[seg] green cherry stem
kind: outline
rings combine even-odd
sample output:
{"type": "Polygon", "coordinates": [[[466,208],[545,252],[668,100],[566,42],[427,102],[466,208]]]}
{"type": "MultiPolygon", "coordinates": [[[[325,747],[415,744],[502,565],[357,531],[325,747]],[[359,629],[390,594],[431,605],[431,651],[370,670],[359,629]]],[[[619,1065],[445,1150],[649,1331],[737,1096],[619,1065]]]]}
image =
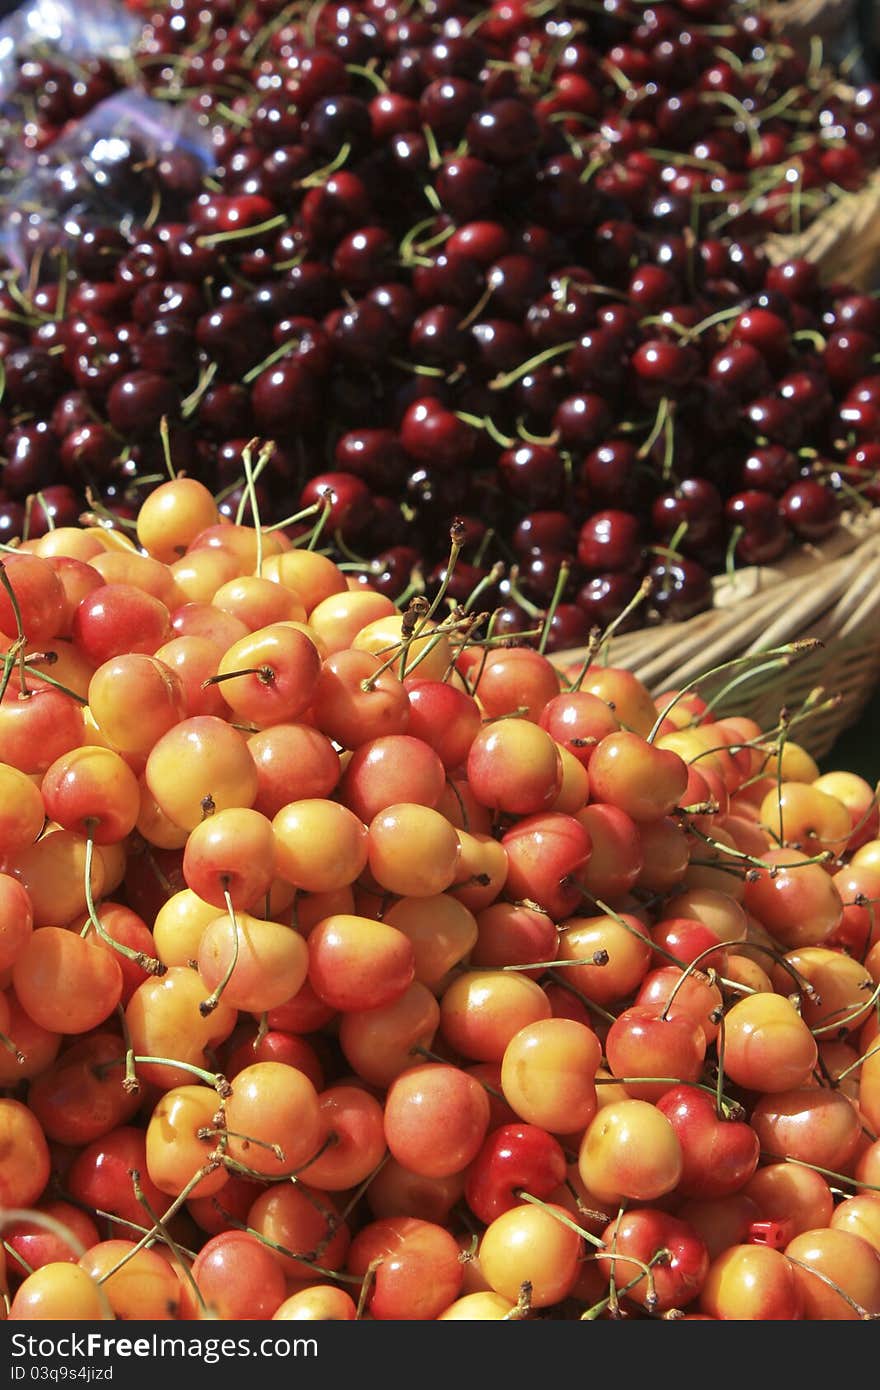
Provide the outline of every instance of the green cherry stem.
{"type": "Polygon", "coordinates": [[[155,957],[151,957],[124,944],[115,940],[104,927],[96,911],[92,889],[91,878],[94,850],[94,840],[90,834],[86,840],[84,871],[84,887],[88,917],[81,933],[83,937],[87,936],[90,929],[94,929],[103,942],[113,950],[131,960],[150,975],[161,976],[167,972],[167,966],[155,957]]]}
{"type": "Polygon", "coordinates": [[[230,962],[221,980],[211,995],[199,1003],[199,1011],[202,1017],[206,1017],[218,1007],[223,993],[229,982],[238,962],[240,946],[240,932],[234,908],[228,888],[224,887],[224,898],[233,929],[233,948],[230,962]]]}

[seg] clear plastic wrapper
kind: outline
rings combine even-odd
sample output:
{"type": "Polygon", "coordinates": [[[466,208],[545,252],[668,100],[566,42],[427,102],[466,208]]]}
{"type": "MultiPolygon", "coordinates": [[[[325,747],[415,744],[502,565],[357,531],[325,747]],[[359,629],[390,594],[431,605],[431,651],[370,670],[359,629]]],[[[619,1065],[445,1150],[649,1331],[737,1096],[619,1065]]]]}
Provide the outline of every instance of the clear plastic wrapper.
{"type": "Polygon", "coordinates": [[[105,57],[113,61],[122,61],[128,56],[140,30],[139,19],[114,0],[32,0],[15,11],[0,23],[0,108],[11,100],[18,78],[18,68],[23,55],[48,51],[62,63],[74,62],[91,57],[105,57]]]}
{"type": "Polygon", "coordinates": [[[141,91],[122,91],[102,102],[36,158],[32,167],[0,201],[0,255],[15,271],[26,271],[37,254],[44,259],[71,250],[85,231],[100,226],[114,226],[126,232],[156,215],[161,205],[163,216],[173,215],[176,201],[181,213],[211,158],[210,136],[191,109],[154,100],[141,91]]]}

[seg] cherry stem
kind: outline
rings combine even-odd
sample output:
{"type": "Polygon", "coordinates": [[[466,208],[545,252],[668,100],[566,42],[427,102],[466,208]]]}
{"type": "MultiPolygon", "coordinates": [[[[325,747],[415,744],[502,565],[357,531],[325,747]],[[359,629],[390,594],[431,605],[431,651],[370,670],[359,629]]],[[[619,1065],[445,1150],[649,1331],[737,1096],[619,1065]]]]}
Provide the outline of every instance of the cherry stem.
{"type": "Polygon", "coordinates": [[[735,554],[738,545],[745,533],[745,527],[741,525],[736,525],[732,529],[727,548],[725,559],[725,572],[728,577],[732,579],[736,573],[735,554]]]}
{"type": "MultiPolygon", "coordinates": [[[[612,1025],[616,1020],[616,1016],[603,1008],[566,980],[563,975],[557,974],[556,967],[563,962],[556,961],[548,973],[552,980],[571,993],[592,1013],[612,1025]]],[[[584,961],[573,961],[572,964],[584,964],[584,961]]]]}
{"type": "MultiPolygon", "coordinates": [[[[470,822],[466,806],[464,800],[453,779],[447,775],[445,779],[446,784],[457,803],[460,816],[462,820],[462,829],[469,834],[470,826],[470,822]]],[[[468,882],[472,882],[481,876],[475,874],[468,882]]]]}
{"type": "Polygon", "coordinates": [[[512,448],[516,443],[515,439],[502,433],[489,415],[477,416],[465,411],[455,411],[456,417],[473,428],[485,431],[499,447],[505,449],[512,448]]]}
{"type": "Polygon", "coordinates": [[[715,1103],[716,1113],[720,1119],[727,1113],[724,1106],[723,1088],[724,1070],[724,1058],[726,1046],[726,1035],[724,1014],[719,1021],[719,1029],[716,1041],[717,1069],[717,1075],[715,1095],[715,1103]]]}
{"type": "Polygon", "coordinates": [[[286,214],[279,213],[261,223],[250,226],[205,234],[196,238],[196,244],[201,247],[213,248],[218,245],[241,240],[260,235],[284,226],[288,220],[286,214]]]}
{"type": "MultiPolygon", "coordinates": [[[[721,843],[691,824],[688,831],[694,834],[700,840],[723,854],[750,864],[756,868],[772,872],[779,867],[771,864],[749,853],[721,843]]],[[[784,866],[791,869],[817,864],[827,864],[835,857],[830,850],[825,850],[814,856],[800,860],[784,866]]]]}
{"type": "Polygon", "coordinates": [[[656,1290],[653,1275],[653,1265],[668,1263],[668,1253],[665,1249],[656,1252],[647,1264],[632,1255],[620,1255],[614,1250],[597,1252],[593,1259],[607,1259],[612,1261],[623,1260],[638,1266],[642,1270],[619,1289],[615,1285],[607,1298],[592,1306],[582,1315],[581,1320],[596,1320],[607,1307],[615,1317],[619,1316],[618,1300],[620,1296],[625,1294],[644,1279],[648,1279],[649,1291],[646,1297],[646,1305],[656,1304],[656,1290]]]}
{"type": "Polygon", "coordinates": [[[797,994],[806,996],[815,1005],[821,1004],[821,997],[809,980],[793,964],[787,957],[775,948],[756,941],[749,941],[750,949],[761,951],[767,955],[778,965],[787,971],[797,987],[797,994]]]}
{"type": "Polygon", "coordinates": [[[224,1125],[219,1127],[205,1126],[199,1128],[196,1133],[196,1137],[203,1142],[213,1138],[223,1139],[234,1138],[246,1144],[256,1146],[271,1152],[280,1164],[285,1162],[285,1155],[281,1146],[269,1141],[265,1141],[243,1133],[229,1129],[224,1125]]]}
{"type": "Polygon", "coordinates": [[[116,1012],[119,1022],[123,1040],[126,1050],[122,1085],[127,1094],[137,1094],[140,1090],[140,1082],[137,1076],[134,1061],[134,1050],[124,1008],[121,1003],[116,1006],[116,1012]]]}
{"type": "Polygon", "coordinates": [[[839,1296],[857,1315],[862,1320],[871,1321],[880,1319],[880,1312],[870,1312],[845,1291],[842,1287],[823,1271],[811,1264],[788,1255],[786,1257],[790,1263],[818,1279],[839,1296]]]}
{"type": "Polygon", "coordinates": [[[5,562],[0,559],[0,581],[9,598],[16,624],[17,632],[17,638],[23,642],[25,638],[23,627],[21,611],[16,593],[8,575],[5,562]]]}
{"type": "Polygon", "coordinates": [[[94,841],[90,834],[86,839],[84,873],[84,887],[88,919],[81,933],[83,937],[87,936],[90,928],[93,928],[104,943],[116,952],[131,960],[150,975],[163,976],[167,971],[167,966],[159,960],[115,940],[105,929],[98,916],[94,902],[91,880],[91,875],[94,851],[94,841]]]}
{"type": "Polygon", "coordinates": [[[585,655],[578,673],[570,683],[568,688],[569,694],[580,690],[594,659],[609,642],[618,628],[642,602],[644,602],[653,589],[655,583],[650,576],[645,576],[634,596],[616,617],[608,624],[604,630],[594,629],[588,642],[585,655]]]}
{"type": "Polygon", "coordinates": [[[0,677],[0,702],[4,697],[19,658],[26,645],[24,636],[15,639],[4,655],[2,679],[0,677]]]}
{"type": "Polygon", "coordinates": [[[551,634],[553,618],[559,605],[570,574],[570,563],[562,560],[551,600],[546,611],[538,645],[538,653],[544,656],[551,634]]]}
{"type": "Polygon", "coordinates": [[[508,582],[508,590],[510,595],[528,618],[535,622],[542,617],[541,611],[538,606],[526,598],[518,587],[519,573],[519,566],[515,564],[510,567],[508,582]]]}
{"type": "Polygon", "coordinates": [[[426,611],[417,621],[413,634],[416,638],[431,620],[439,608],[447,591],[465,539],[465,527],[460,518],[455,518],[450,528],[450,551],[448,560],[439,589],[426,611]]]}
{"type": "Polygon", "coordinates": [[[556,1220],[570,1229],[580,1236],[587,1242],[599,1249],[603,1248],[603,1243],[601,1239],[583,1228],[571,1218],[559,1211],[550,1207],[543,1200],[524,1190],[520,1189],[515,1194],[524,1202],[537,1206],[546,1211],[556,1220]]]}
{"type": "Polygon", "coordinates": [[[165,466],[170,480],[175,481],[178,475],[172,460],[168,417],[164,414],[160,420],[159,429],[160,439],[162,446],[165,466]]]}
{"type": "MultiPolygon", "coordinates": [[[[150,1234],[150,1228],[117,1214],[98,1208],[90,1209],[90,1214],[99,1217],[104,1220],[114,1223],[136,1232],[140,1235],[150,1234]]],[[[180,1245],[179,1247],[186,1256],[192,1260],[196,1258],[197,1252],[180,1245]]]]}
{"type": "MultiPolygon", "coordinates": [[[[865,1061],[880,1050],[880,1040],[873,1046],[869,1046],[867,1050],[844,1070],[838,1074],[837,1079],[838,1084],[846,1077],[861,1066],[865,1061]]],[[[875,990],[872,996],[872,1003],[876,1000],[878,991],[875,990]]],[[[815,1033],[823,1030],[813,1030],[815,1035],[815,1033]]]]}
{"type": "Polygon", "coordinates": [[[365,1311],[368,1297],[375,1279],[375,1273],[384,1261],[385,1256],[379,1255],[370,1262],[363,1278],[355,1315],[355,1320],[361,1320],[365,1311]]]}
{"type": "Polygon", "coordinates": [[[722,686],[706,703],[706,708],[701,716],[704,720],[706,715],[723,703],[734,689],[741,684],[752,680],[766,672],[772,672],[788,664],[787,658],[777,658],[740,673],[722,686]]]}
{"type": "Polygon", "coordinates": [[[263,553],[263,536],[256,485],[259,475],[267,465],[275,450],[274,441],[264,444],[258,457],[256,468],[254,467],[250,443],[242,452],[242,459],[246,480],[246,490],[249,498],[253,523],[255,529],[256,549],[255,573],[258,578],[262,575],[263,553]]]}
{"type": "MultiPolygon", "coordinates": [[[[270,461],[274,450],[274,442],[268,442],[261,450],[258,456],[257,462],[253,469],[253,483],[257,482],[270,461]]],[[[235,523],[241,526],[249,502],[252,508],[252,516],[256,525],[257,513],[253,512],[253,500],[249,491],[246,487],[244,495],[240,500],[236,512],[235,523]]],[[[258,439],[251,439],[242,451],[242,458],[244,474],[243,483],[247,484],[248,479],[247,468],[244,458],[245,453],[249,454],[247,459],[252,460],[252,452],[258,443],[258,439]]]]}
{"type": "Polygon", "coordinates": [[[26,1060],[26,1056],[6,1033],[0,1032],[0,1045],[12,1055],[17,1064],[22,1065],[26,1060]]]}
{"type": "Polygon", "coordinates": [[[465,614],[470,613],[485,590],[498,583],[503,576],[505,567],[503,561],[496,561],[490,571],[480,579],[460,609],[465,614]]]}
{"type": "MultiPolygon", "coordinates": [[[[28,1276],[34,1273],[34,1268],[29,1263],[8,1241],[4,1239],[2,1242],[2,1246],[7,1255],[18,1261],[24,1268],[28,1276]]],[[[3,1294],[7,1304],[7,1319],[8,1317],[8,1295],[3,1294]]]]}
{"type": "Polygon", "coordinates": [[[88,700],[50,675],[30,665],[28,661],[24,660],[21,665],[20,669],[22,673],[29,675],[42,681],[63,693],[83,707],[87,706],[88,700]]]}
{"type": "MultiPolygon", "coordinates": [[[[842,1185],[847,1185],[864,1191],[880,1193],[880,1185],[866,1182],[855,1178],[788,1155],[783,1155],[782,1160],[793,1165],[810,1169],[842,1185]]],[[[779,1160],[779,1155],[766,1155],[775,1162],[779,1160]]]]}
{"type": "Polygon", "coordinates": [[[673,403],[669,397],[663,396],[660,400],[652,427],[647,437],[638,450],[636,455],[639,460],[645,459],[649,454],[665,428],[667,420],[673,407],[673,403]]]}
{"type": "Polygon", "coordinates": [[[281,344],[263,360],[248,371],[242,378],[243,384],[249,385],[267,370],[285,357],[295,348],[299,345],[300,339],[292,337],[281,344]]]}
{"type": "Polygon", "coordinates": [[[746,653],[741,656],[729,659],[694,678],[682,687],[659,714],[646,739],[650,743],[654,742],[665,719],[682,698],[699,686],[703,682],[725,671],[745,665],[754,665],[755,661],[773,657],[784,658],[784,664],[791,664],[801,657],[822,647],[822,643],[817,639],[806,638],[798,640],[767,652],[746,653]]]}
{"type": "Polygon", "coordinates": [[[714,969],[707,973],[699,970],[699,963],[702,958],[717,952],[721,943],[704,948],[686,965],[671,991],[668,999],[660,1015],[661,1019],[666,1020],[672,1005],[678,993],[691,975],[698,974],[707,980],[710,985],[715,984],[715,974],[714,969]]]}
{"type": "MultiPolygon", "coordinates": [[[[95,1281],[99,1287],[127,1264],[143,1249],[149,1246],[157,1239],[163,1239],[163,1229],[182,1207],[202,1179],[216,1170],[220,1162],[219,1154],[209,1158],[191,1177],[163,1214],[161,1218],[161,1225],[155,1223],[131,1248],[127,1250],[113,1267],[100,1275],[95,1281]]],[[[129,1170],[129,1174],[133,1177],[136,1170],[129,1170]]]]}
{"type": "Polygon", "coordinates": [[[141,1185],[141,1176],[138,1170],[132,1169],[130,1173],[136,1200],[143,1208],[152,1225],[152,1229],[158,1231],[162,1240],[168,1247],[173,1257],[183,1274],[192,1292],[203,1312],[207,1314],[207,1305],[180,1247],[168,1229],[164,1218],[158,1216],[152,1206],[141,1185]]]}
{"type": "Polygon", "coordinates": [[[314,1273],[329,1280],[353,1284],[361,1284],[361,1277],[347,1274],[321,1266],[313,1261],[307,1253],[297,1252],[283,1245],[243,1222],[227,1211],[215,1197],[211,1204],[224,1215],[231,1227],[251,1235],[267,1248],[286,1258],[298,1261],[305,1265],[314,1273]]]}
{"type": "Polygon", "coordinates": [[[271,685],[276,679],[275,670],[267,664],[259,667],[249,668],[242,668],[232,672],[216,674],[202,682],[202,689],[230,680],[250,675],[257,676],[264,685],[271,685]]]}
{"type": "Polygon", "coordinates": [[[319,539],[327,523],[333,506],[334,495],[330,492],[323,494],[321,500],[320,513],[309,535],[305,548],[309,551],[315,550],[319,539]]]}
{"type": "Polygon", "coordinates": [[[187,419],[195,412],[202,399],[210,387],[218,370],[218,364],[214,360],[200,371],[198,381],[192,392],[182,400],[180,409],[182,418],[187,419]]]}
{"type": "Polygon", "coordinates": [[[355,1209],[373,1181],[391,1158],[390,1150],[386,1150],[383,1156],[375,1167],[354,1191],[340,1214],[328,1212],[328,1233],[316,1247],[314,1253],[316,1258],[320,1258],[332,1239],[338,1226],[346,1221],[351,1213],[355,1209]]]}
{"type": "Polygon", "coordinates": [[[238,961],[240,945],[239,928],[234,908],[228,888],[224,888],[224,898],[233,929],[233,948],[230,962],[219,984],[208,998],[200,1002],[199,1011],[202,1017],[206,1017],[216,1009],[235,969],[238,961]]]}
{"type": "Polygon", "coordinates": [[[488,383],[489,390],[504,390],[541,365],[560,356],[570,352],[577,346],[577,342],[573,340],[548,348],[507,372],[499,374],[488,383]]]}

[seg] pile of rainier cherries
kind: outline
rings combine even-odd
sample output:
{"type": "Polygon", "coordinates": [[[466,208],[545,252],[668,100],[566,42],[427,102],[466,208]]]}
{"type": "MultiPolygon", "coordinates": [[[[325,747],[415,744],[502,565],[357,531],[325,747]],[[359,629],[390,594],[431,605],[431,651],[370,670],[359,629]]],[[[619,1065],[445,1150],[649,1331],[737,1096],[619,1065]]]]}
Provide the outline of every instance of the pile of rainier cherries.
{"type": "MultiPolygon", "coordinates": [[[[416,596],[401,612],[386,595],[352,581],[316,544],[320,517],[295,546],[281,529],[225,519],[203,483],[179,476],[156,488],[138,511],[136,543],[101,525],[59,527],[4,553],[0,575],[3,669],[0,705],[0,1178],[6,1315],[11,1319],[865,1319],[880,1316],[880,842],[876,793],[856,774],[819,771],[798,737],[807,705],[769,730],[717,710],[697,685],[653,698],[631,673],[604,663],[601,635],[578,672],[563,672],[538,646],[494,638],[478,591],[464,604],[416,596]]],[[[462,534],[453,526],[448,568],[453,574],[462,534]]],[[[761,659],[797,661],[799,643],[761,659]]]]}
{"type": "Polygon", "coordinates": [[[874,507],[880,495],[880,306],[868,292],[822,280],[813,264],[796,256],[773,266],[761,249],[768,233],[798,233],[833,200],[865,187],[880,157],[880,84],[852,87],[817,53],[798,55],[755,5],[724,0],[607,0],[598,5],[428,0],[416,7],[378,0],[360,5],[131,0],[143,28],[125,72],[96,60],[75,73],[41,55],[21,63],[17,130],[46,203],[14,196],[0,304],[0,357],[5,385],[0,414],[0,542],[76,522],[87,491],[102,508],[129,522],[165,472],[158,431],[164,418],[173,466],[206,483],[233,519],[241,506],[241,448],[255,434],[276,444],[258,479],[260,516],[274,522],[326,495],[334,501],[325,532],[336,558],[393,599],[443,580],[449,524],[459,516],[467,528],[452,593],[461,600],[490,575],[497,630],[526,631],[545,616],[564,568],[546,649],[571,649],[627,609],[645,574],[654,578],[650,602],[629,621],[683,620],[711,606],[714,577],[737,565],[776,563],[792,547],[829,536],[846,510],[874,507]],[[135,124],[71,157],[66,141],[85,115],[132,90],[155,103],[145,131],[135,124]],[[151,131],[184,112],[198,138],[151,146],[151,131]]]}

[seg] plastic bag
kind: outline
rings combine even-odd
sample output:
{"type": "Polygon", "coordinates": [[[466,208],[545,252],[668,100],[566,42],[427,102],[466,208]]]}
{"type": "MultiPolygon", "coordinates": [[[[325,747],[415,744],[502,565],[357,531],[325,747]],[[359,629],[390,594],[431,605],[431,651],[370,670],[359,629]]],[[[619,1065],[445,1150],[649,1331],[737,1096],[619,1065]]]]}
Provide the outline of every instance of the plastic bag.
{"type": "Polygon", "coordinates": [[[141,29],[140,20],[114,0],[32,0],[0,23],[0,105],[9,100],[17,82],[19,65],[23,57],[35,51],[48,50],[61,62],[89,57],[105,57],[118,62],[129,55],[141,29]]]}
{"type": "Polygon", "coordinates": [[[41,257],[72,248],[85,230],[110,225],[125,232],[148,219],[160,195],[163,217],[180,215],[191,193],[183,189],[181,207],[176,211],[159,179],[159,167],[164,155],[186,163],[196,180],[213,161],[210,134],[190,107],[154,100],[141,91],[122,91],[95,106],[91,112],[38,156],[31,170],[17,182],[13,192],[0,201],[0,255],[17,271],[25,270],[38,252],[41,257]]]}

